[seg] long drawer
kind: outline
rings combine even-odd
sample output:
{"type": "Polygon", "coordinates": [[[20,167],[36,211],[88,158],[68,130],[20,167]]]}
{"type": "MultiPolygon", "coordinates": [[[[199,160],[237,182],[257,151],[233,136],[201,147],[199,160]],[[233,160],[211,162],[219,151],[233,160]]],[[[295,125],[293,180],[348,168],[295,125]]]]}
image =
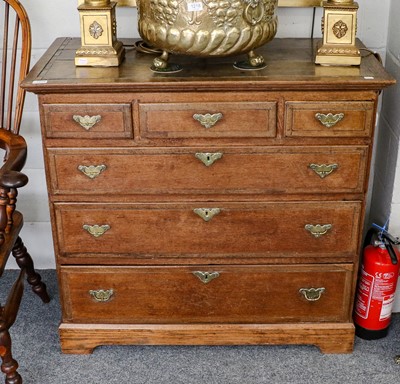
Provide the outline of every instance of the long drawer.
{"type": "Polygon", "coordinates": [[[275,257],[293,257],[299,260],[305,256],[311,256],[316,259],[329,257],[331,261],[340,260],[353,261],[356,252],[360,222],[361,202],[334,202],[244,203],[207,202],[172,204],[78,204],[55,203],[54,210],[57,227],[56,231],[60,255],[86,258],[85,254],[97,255],[96,263],[110,263],[110,258],[122,255],[152,259],[173,258],[179,257],[182,263],[192,258],[218,257],[230,259],[252,257],[270,258],[275,257]]]}
{"type": "Polygon", "coordinates": [[[352,282],[352,265],[345,265],[253,266],[234,266],[150,267],[61,267],[61,290],[63,297],[63,321],[100,323],[266,323],[330,321],[343,322],[349,320],[349,304],[352,282]]]}
{"type": "Polygon", "coordinates": [[[92,194],[95,190],[97,195],[113,193],[134,194],[176,194],[185,193],[208,194],[279,193],[283,194],[306,193],[359,193],[364,191],[368,148],[363,146],[337,147],[328,147],[260,148],[226,148],[212,149],[208,148],[158,149],[49,149],[48,153],[51,176],[50,188],[54,194],[92,194]]]}

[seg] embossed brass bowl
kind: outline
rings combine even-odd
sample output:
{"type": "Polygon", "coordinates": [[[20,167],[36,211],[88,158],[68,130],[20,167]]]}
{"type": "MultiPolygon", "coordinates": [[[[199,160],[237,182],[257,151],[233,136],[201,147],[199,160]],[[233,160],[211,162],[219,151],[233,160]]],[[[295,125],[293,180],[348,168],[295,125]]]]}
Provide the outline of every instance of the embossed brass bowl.
{"type": "Polygon", "coordinates": [[[153,70],[165,72],[179,70],[168,63],[169,54],[172,53],[204,57],[219,56],[226,56],[247,53],[249,61],[234,63],[237,67],[247,69],[257,69],[265,66],[263,57],[255,53],[254,49],[263,45],[274,38],[277,30],[277,18],[275,14],[278,0],[138,0],[138,26],[139,34],[146,43],[162,50],[162,55],[153,61],[153,70]]]}

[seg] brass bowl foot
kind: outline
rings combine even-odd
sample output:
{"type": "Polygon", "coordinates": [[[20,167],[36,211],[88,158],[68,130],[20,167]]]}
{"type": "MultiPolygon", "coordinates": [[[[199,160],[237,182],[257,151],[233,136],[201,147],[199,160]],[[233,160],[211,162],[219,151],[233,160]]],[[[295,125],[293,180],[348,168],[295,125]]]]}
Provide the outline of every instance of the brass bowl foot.
{"type": "Polygon", "coordinates": [[[151,71],[155,72],[156,73],[162,73],[166,74],[171,73],[175,73],[179,72],[183,69],[181,65],[174,63],[168,63],[168,66],[164,68],[160,68],[155,66],[154,65],[150,66],[151,71]]]}
{"type": "Polygon", "coordinates": [[[263,69],[267,66],[262,55],[257,54],[252,50],[246,55],[248,55],[248,59],[243,61],[236,62],[233,64],[234,68],[241,70],[258,70],[263,69]]]}
{"type": "Polygon", "coordinates": [[[178,72],[182,70],[182,66],[178,64],[174,63],[169,63],[168,61],[169,57],[169,53],[167,51],[163,51],[161,55],[153,60],[153,64],[150,68],[153,72],[160,73],[174,73],[178,72]]]}

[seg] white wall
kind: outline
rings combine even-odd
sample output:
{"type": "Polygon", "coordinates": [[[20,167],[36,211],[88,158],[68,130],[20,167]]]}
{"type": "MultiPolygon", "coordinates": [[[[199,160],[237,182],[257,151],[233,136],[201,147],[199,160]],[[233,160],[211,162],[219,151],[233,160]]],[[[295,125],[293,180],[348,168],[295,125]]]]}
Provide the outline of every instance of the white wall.
{"type": "MultiPolygon", "coordinates": [[[[28,93],[22,128],[22,132],[27,139],[29,147],[29,154],[25,171],[30,178],[30,182],[27,187],[20,191],[19,208],[24,212],[25,224],[22,235],[25,243],[33,257],[37,268],[55,268],[52,245],[47,196],[43,166],[39,121],[36,96],[28,93]]],[[[62,36],[79,36],[80,30],[76,0],[20,0],[25,6],[30,17],[33,39],[32,43],[33,47],[32,64],[36,62],[55,38],[62,36]]],[[[384,56],[386,47],[387,31],[383,26],[387,25],[390,0],[361,0],[360,4],[358,30],[358,37],[370,48],[379,52],[384,56]]],[[[278,37],[309,37],[311,32],[312,18],[312,9],[288,8],[281,8],[278,13],[279,19],[278,37]]],[[[138,37],[136,25],[136,8],[117,8],[118,37],[138,37]]],[[[318,9],[315,24],[315,37],[320,37],[321,9],[318,9]]],[[[9,268],[16,268],[15,264],[9,263],[9,268]]]]}
{"type": "MultiPolygon", "coordinates": [[[[388,70],[397,80],[397,84],[389,88],[384,94],[380,116],[377,143],[377,155],[375,163],[375,172],[370,221],[374,221],[382,224],[389,218],[389,232],[396,236],[400,236],[400,159],[398,158],[400,137],[400,110],[399,106],[400,94],[400,25],[398,21],[400,14],[400,2],[397,0],[392,0],[391,5],[388,29],[388,39],[386,59],[386,66],[388,70]]],[[[398,289],[394,309],[395,312],[400,312],[400,289],[398,289]]]]}

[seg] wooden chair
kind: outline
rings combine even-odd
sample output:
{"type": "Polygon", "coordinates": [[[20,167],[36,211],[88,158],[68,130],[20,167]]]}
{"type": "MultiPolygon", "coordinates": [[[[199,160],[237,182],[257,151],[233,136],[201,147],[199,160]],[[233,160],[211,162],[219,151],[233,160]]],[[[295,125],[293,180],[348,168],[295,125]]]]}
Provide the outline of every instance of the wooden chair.
{"type": "Polygon", "coordinates": [[[19,236],[20,231],[23,225],[23,215],[16,210],[17,189],[26,185],[28,181],[27,176],[20,172],[24,165],[26,159],[27,151],[25,140],[19,134],[21,119],[25,96],[25,91],[19,87],[19,83],[26,75],[29,69],[31,50],[31,36],[29,20],[25,10],[18,0],[0,0],[0,14],[3,20],[2,31],[0,86],[0,146],[5,152],[4,161],[0,171],[0,279],[4,271],[5,266],[10,254],[13,254],[20,269],[20,273],[9,294],[4,306],[0,305],[0,344],[1,370],[6,375],[5,383],[10,384],[18,384],[23,382],[17,371],[18,364],[12,356],[11,347],[11,340],[9,330],[16,318],[24,288],[23,285],[25,277],[35,293],[46,303],[50,300],[40,276],[34,269],[32,259],[19,236]]]}

